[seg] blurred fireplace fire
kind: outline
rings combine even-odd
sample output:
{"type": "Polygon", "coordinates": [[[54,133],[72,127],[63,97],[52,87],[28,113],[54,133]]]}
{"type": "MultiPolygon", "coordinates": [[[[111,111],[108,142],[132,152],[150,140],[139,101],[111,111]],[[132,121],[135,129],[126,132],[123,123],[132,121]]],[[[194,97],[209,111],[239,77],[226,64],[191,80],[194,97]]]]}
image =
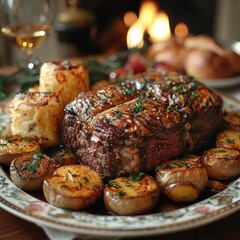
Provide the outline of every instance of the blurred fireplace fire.
{"type": "MultiPolygon", "coordinates": [[[[158,4],[154,1],[143,1],[140,8],[139,16],[136,20],[130,27],[127,34],[127,48],[139,48],[143,46],[145,37],[147,34],[149,42],[154,43],[160,41],[166,40],[171,37],[171,31],[170,24],[168,16],[164,11],[160,11],[158,4]]],[[[178,37],[186,37],[188,34],[188,28],[186,24],[181,22],[177,24],[174,30],[174,34],[178,37]]]]}

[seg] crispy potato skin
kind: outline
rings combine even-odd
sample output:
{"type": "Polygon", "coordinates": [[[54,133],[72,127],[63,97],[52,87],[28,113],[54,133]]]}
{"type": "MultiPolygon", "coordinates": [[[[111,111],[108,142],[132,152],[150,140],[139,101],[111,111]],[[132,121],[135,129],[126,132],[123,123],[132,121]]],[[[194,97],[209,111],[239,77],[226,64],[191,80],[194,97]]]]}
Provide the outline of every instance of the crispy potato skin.
{"type": "Polygon", "coordinates": [[[97,172],[93,171],[89,167],[82,165],[68,165],[57,168],[54,172],[53,176],[47,177],[44,181],[43,188],[43,192],[46,199],[49,203],[61,208],[73,210],[79,210],[84,209],[88,207],[95,202],[102,194],[103,184],[97,172]]]}
{"type": "Polygon", "coordinates": [[[179,182],[177,183],[172,183],[166,187],[165,192],[168,198],[175,202],[191,202],[195,200],[199,197],[199,193],[198,189],[191,183],[189,182],[185,182],[179,183],[179,182]]]}
{"type": "Polygon", "coordinates": [[[17,94],[11,102],[9,110],[10,111],[11,125],[11,130],[12,134],[37,139],[41,146],[41,147],[45,148],[55,146],[60,143],[60,132],[63,116],[63,109],[64,109],[62,101],[58,95],[53,93],[28,92],[28,93],[17,94]]]}
{"type": "Polygon", "coordinates": [[[82,64],[72,64],[64,62],[47,62],[42,65],[40,70],[39,89],[40,92],[51,92],[60,93],[60,95],[63,100],[64,106],[70,102],[75,99],[80,92],[84,92],[89,90],[89,81],[88,72],[82,64]]]}
{"type": "Polygon", "coordinates": [[[10,166],[11,162],[17,157],[18,157],[23,154],[40,151],[40,146],[35,140],[28,138],[22,138],[19,136],[7,136],[9,137],[0,138],[0,163],[5,165],[10,166]]]}
{"type": "Polygon", "coordinates": [[[203,166],[202,164],[197,161],[193,161],[184,159],[182,160],[176,160],[168,161],[160,165],[159,164],[159,169],[156,173],[156,178],[160,186],[160,188],[161,192],[165,193],[166,187],[173,183],[181,183],[188,182],[195,186],[198,191],[201,192],[206,188],[208,180],[208,174],[206,170],[203,166]]]}
{"type": "Polygon", "coordinates": [[[77,157],[70,151],[72,150],[66,149],[68,148],[61,146],[57,146],[59,147],[50,148],[46,150],[46,155],[47,155],[51,158],[55,169],[62,166],[69,165],[78,164],[78,162],[77,157]]]}
{"type": "Polygon", "coordinates": [[[128,216],[129,215],[134,215],[146,213],[152,210],[157,203],[159,196],[159,187],[155,179],[148,175],[144,175],[140,180],[132,180],[131,177],[120,177],[109,182],[109,184],[105,186],[104,191],[104,202],[107,209],[115,214],[128,216]]]}
{"type": "Polygon", "coordinates": [[[20,188],[24,190],[31,191],[36,191],[42,189],[43,182],[45,178],[53,173],[54,169],[52,165],[51,164],[51,160],[47,155],[43,155],[39,153],[28,153],[18,157],[13,160],[10,166],[10,177],[13,183],[20,188]]]}
{"type": "Polygon", "coordinates": [[[206,169],[210,178],[218,180],[224,179],[228,179],[240,176],[240,152],[234,149],[220,148],[213,148],[204,152],[203,156],[202,157],[201,162],[206,169]]]}
{"type": "Polygon", "coordinates": [[[223,118],[223,120],[224,128],[228,130],[235,130],[240,131],[240,111],[233,111],[235,112],[230,112],[225,114],[223,118]]]}
{"type": "Polygon", "coordinates": [[[216,146],[218,147],[234,149],[240,151],[240,132],[235,130],[226,130],[221,132],[217,135],[216,146]]]}

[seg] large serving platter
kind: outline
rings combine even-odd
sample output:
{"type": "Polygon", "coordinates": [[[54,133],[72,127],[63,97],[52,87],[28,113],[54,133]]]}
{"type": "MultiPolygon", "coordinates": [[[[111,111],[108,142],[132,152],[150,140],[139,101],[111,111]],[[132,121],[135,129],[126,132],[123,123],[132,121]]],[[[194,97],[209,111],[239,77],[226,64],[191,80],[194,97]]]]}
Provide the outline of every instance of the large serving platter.
{"type": "MultiPolygon", "coordinates": [[[[208,224],[240,210],[240,178],[236,179],[224,190],[217,194],[211,196],[202,201],[196,203],[176,210],[139,216],[123,216],[101,215],[94,214],[82,211],[71,211],[58,208],[51,205],[39,199],[32,196],[18,188],[13,184],[4,168],[0,167],[0,207],[13,214],[21,218],[42,226],[59,230],[73,233],[78,236],[92,238],[103,237],[104,239],[108,237],[116,237],[118,238],[134,236],[134,237],[176,232],[193,228],[208,224]]],[[[227,111],[240,110],[240,103],[226,96],[222,95],[224,102],[224,107],[227,111]]]]}
{"type": "Polygon", "coordinates": [[[203,83],[208,87],[219,89],[225,89],[230,87],[239,86],[240,84],[240,75],[236,75],[231,77],[219,79],[199,79],[199,81],[203,83]]]}

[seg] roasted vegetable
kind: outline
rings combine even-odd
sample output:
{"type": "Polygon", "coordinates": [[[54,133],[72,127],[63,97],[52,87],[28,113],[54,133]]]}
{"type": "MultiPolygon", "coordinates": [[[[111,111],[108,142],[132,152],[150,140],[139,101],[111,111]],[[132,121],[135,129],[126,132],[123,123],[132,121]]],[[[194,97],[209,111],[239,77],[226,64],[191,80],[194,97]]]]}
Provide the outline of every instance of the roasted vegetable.
{"type": "Polygon", "coordinates": [[[18,157],[13,160],[10,166],[10,175],[11,179],[15,185],[24,190],[28,190],[32,191],[41,190],[45,177],[52,175],[52,174],[54,170],[53,166],[51,163],[51,159],[46,155],[44,155],[39,152],[37,153],[30,153],[22,155],[18,157]]]}
{"type": "Polygon", "coordinates": [[[47,177],[44,181],[43,188],[43,192],[46,199],[49,203],[61,208],[69,209],[74,210],[78,210],[85,209],[96,201],[102,194],[103,184],[99,176],[96,172],[92,170],[88,167],[83,165],[68,165],[66,166],[62,166],[55,170],[53,176],[47,177]]]}
{"type": "Polygon", "coordinates": [[[15,96],[10,105],[11,131],[14,134],[27,137],[36,138],[40,145],[44,148],[56,146],[60,143],[60,132],[63,115],[63,111],[64,107],[60,97],[54,93],[33,92],[29,92],[24,94],[19,94],[15,96]]]}
{"type": "Polygon", "coordinates": [[[197,199],[199,195],[199,192],[197,188],[192,183],[188,182],[178,182],[176,183],[172,183],[166,187],[165,192],[168,198],[175,202],[191,202],[197,199]]]}
{"type": "Polygon", "coordinates": [[[107,209],[112,212],[119,215],[134,215],[146,213],[152,210],[157,203],[159,196],[159,188],[158,184],[155,179],[148,175],[144,175],[140,173],[138,175],[130,177],[120,177],[110,181],[104,188],[104,202],[107,209]]]}
{"type": "Polygon", "coordinates": [[[240,150],[240,131],[232,130],[227,130],[220,132],[217,137],[216,143],[217,147],[228,148],[238,150],[240,150]]]}
{"type": "Polygon", "coordinates": [[[195,160],[192,160],[189,158],[184,157],[180,159],[176,159],[169,161],[165,162],[157,167],[156,178],[160,186],[160,190],[165,194],[168,193],[167,195],[171,196],[172,200],[176,199],[177,201],[185,199],[189,201],[194,200],[198,195],[195,190],[195,189],[200,193],[206,188],[208,179],[208,175],[206,170],[200,162],[199,164],[198,157],[193,159],[195,160]],[[189,195],[184,197],[184,189],[189,190],[189,195]],[[170,185],[174,183],[176,185],[170,185]],[[182,198],[180,195],[182,192],[182,198]]]}
{"type": "Polygon", "coordinates": [[[206,169],[208,172],[209,177],[213,179],[226,179],[233,178],[239,176],[240,176],[240,152],[234,149],[220,148],[213,148],[204,152],[201,161],[203,165],[206,169]]]}
{"type": "Polygon", "coordinates": [[[9,136],[2,138],[0,138],[0,163],[9,166],[14,158],[18,157],[22,154],[34,152],[38,152],[40,149],[40,145],[34,140],[30,138],[21,137],[16,135],[14,136],[9,136]]]}
{"type": "Polygon", "coordinates": [[[47,155],[53,160],[53,164],[55,169],[61,166],[76,164],[78,163],[78,161],[75,155],[67,148],[60,145],[60,146],[53,148],[47,149],[46,151],[46,155],[47,155]]]}
{"type": "Polygon", "coordinates": [[[223,118],[224,122],[224,128],[230,130],[235,130],[240,131],[240,111],[233,111],[235,112],[230,112],[225,114],[223,118]]]}

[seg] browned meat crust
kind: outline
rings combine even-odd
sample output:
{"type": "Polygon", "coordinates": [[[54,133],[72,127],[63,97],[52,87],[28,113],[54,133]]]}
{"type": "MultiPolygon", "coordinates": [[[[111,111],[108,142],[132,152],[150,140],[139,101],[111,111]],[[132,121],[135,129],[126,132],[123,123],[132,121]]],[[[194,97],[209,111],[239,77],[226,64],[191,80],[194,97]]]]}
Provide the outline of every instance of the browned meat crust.
{"type": "Polygon", "coordinates": [[[100,173],[103,178],[112,178],[122,175],[135,174],[140,171],[148,171],[153,169],[160,163],[177,156],[186,151],[197,151],[201,149],[212,142],[220,125],[222,114],[222,99],[214,92],[198,82],[176,72],[157,72],[149,71],[143,74],[137,75],[132,78],[118,85],[112,85],[95,92],[88,92],[80,96],[66,107],[62,130],[62,140],[65,145],[73,150],[84,164],[91,166],[100,173]]]}

